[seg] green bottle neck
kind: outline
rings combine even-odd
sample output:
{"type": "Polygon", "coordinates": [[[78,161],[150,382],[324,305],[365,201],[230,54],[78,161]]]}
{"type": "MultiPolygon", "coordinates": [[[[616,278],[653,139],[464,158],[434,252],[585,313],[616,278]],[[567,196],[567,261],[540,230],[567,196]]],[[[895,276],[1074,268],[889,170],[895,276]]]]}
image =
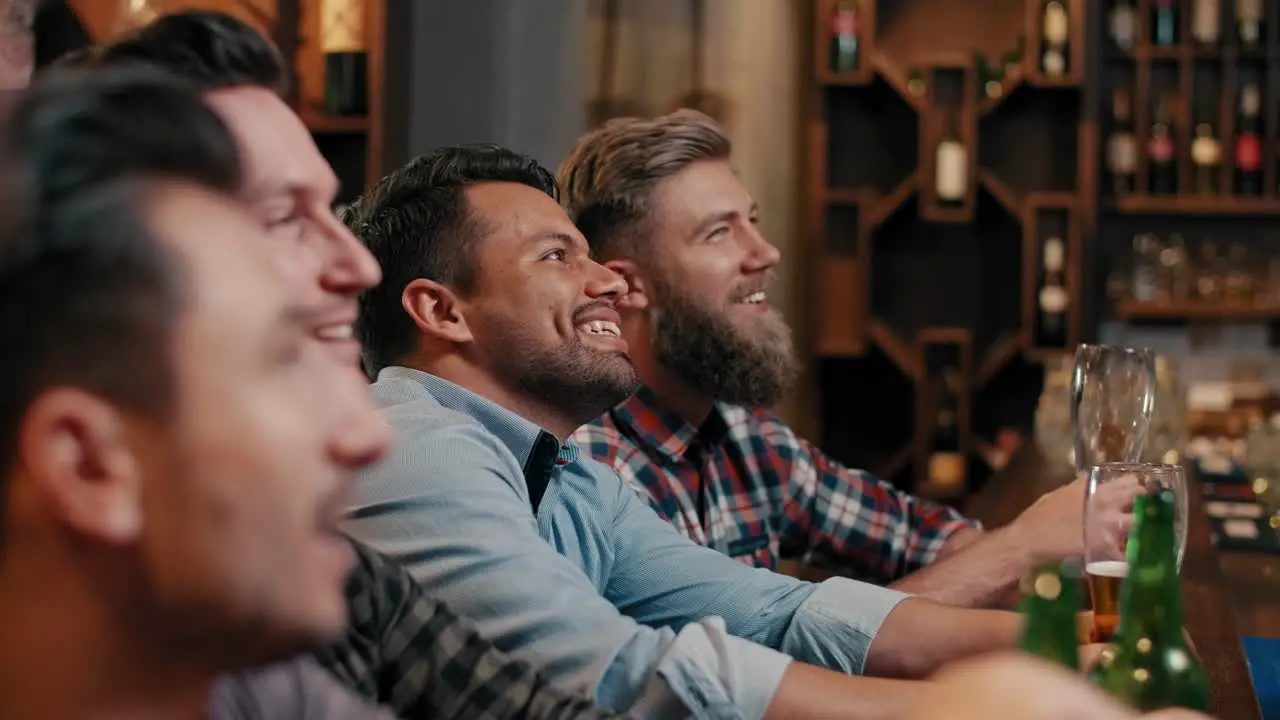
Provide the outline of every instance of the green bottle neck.
{"type": "Polygon", "coordinates": [[[1169,496],[1140,496],[1135,503],[1136,524],[1129,550],[1128,575],[1123,584],[1120,607],[1120,621],[1116,636],[1121,644],[1134,644],[1143,638],[1160,641],[1163,646],[1183,645],[1181,594],[1175,548],[1174,506],[1169,496]]]}

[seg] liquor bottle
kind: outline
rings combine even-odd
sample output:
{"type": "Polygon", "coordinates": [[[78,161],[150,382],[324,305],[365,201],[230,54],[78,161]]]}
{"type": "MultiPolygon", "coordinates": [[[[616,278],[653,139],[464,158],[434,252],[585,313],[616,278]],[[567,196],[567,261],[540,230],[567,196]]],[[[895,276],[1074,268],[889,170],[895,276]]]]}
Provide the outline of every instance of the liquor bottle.
{"type": "Polygon", "coordinates": [[[321,0],[320,47],[325,59],[325,83],[324,104],[327,113],[337,116],[362,116],[368,113],[367,70],[367,44],[364,0],[321,0]]]}
{"type": "Polygon", "coordinates": [[[1046,240],[1042,249],[1041,268],[1042,275],[1037,301],[1036,346],[1043,348],[1066,348],[1066,313],[1069,302],[1068,294],[1065,285],[1065,245],[1061,237],[1051,236],[1046,240]]]}
{"type": "Polygon", "coordinates": [[[1175,157],[1175,147],[1172,124],[1173,111],[1171,98],[1166,97],[1159,103],[1148,141],[1147,148],[1150,189],[1152,194],[1175,194],[1177,190],[1177,165],[1175,157]]]}
{"type": "Polygon", "coordinates": [[[1222,149],[1221,144],[1213,127],[1210,108],[1202,107],[1197,113],[1197,120],[1194,137],[1190,146],[1190,155],[1193,165],[1193,192],[1200,194],[1214,194],[1218,192],[1221,172],[1222,149]]]}
{"type": "Polygon", "coordinates": [[[1235,170],[1235,187],[1237,195],[1258,195],[1261,190],[1261,147],[1259,114],[1260,106],[1260,93],[1256,80],[1249,78],[1242,86],[1240,92],[1238,127],[1234,150],[1235,170]]]}
{"type": "Polygon", "coordinates": [[[968,151],[958,132],[958,112],[953,110],[949,115],[947,130],[945,135],[936,147],[935,160],[935,190],[939,204],[948,207],[958,207],[963,204],[968,186],[968,151]]]}
{"type": "Polygon", "coordinates": [[[1177,42],[1178,19],[1174,0],[1153,0],[1153,9],[1151,41],[1157,45],[1171,45],[1177,42]]]}
{"type": "Polygon", "coordinates": [[[1039,565],[1021,581],[1023,598],[1018,609],[1024,619],[1023,633],[1019,645],[1020,650],[1035,655],[1073,671],[1078,669],[1078,659],[1076,627],[1076,614],[1080,604],[1080,577],[1078,571],[1069,570],[1064,563],[1039,565]]]}
{"type": "Polygon", "coordinates": [[[1208,684],[1204,667],[1187,646],[1182,629],[1183,616],[1175,544],[1175,506],[1171,491],[1166,490],[1136,498],[1134,505],[1135,522],[1130,535],[1127,551],[1129,571],[1121,589],[1120,618],[1114,644],[1104,652],[1089,675],[1093,682],[1126,704],[1144,713],[1173,706],[1205,711],[1208,703],[1208,684]]]}
{"type": "Polygon", "coordinates": [[[1041,68],[1047,77],[1058,78],[1066,74],[1068,68],[1069,46],[1069,19],[1066,7],[1061,0],[1048,0],[1043,7],[1041,68]]]}
{"type": "Polygon", "coordinates": [[[931,438],[928,468],[928,483],[934,491],[953,491],[961,489],[965,483],[966,460],[961,444],[958,424],[959,408],[959,377],[956,370],[948,367],[937,380],[934,397],[935,407],[935,420],[931,438]]]}
{"type": "Polygon", "coordinates": [[[1242,47],[1249,50],[1257,49],[1261,42],[1263,30],[1263,0],[1236,0],[1236,13],[1238,36],[1242,47]]]}
{"type": "Polygon", "coordinates": [[[1112,104],[1113,128],[1107,143],[1107,164],[1111,175],[1112,191],[1115,196],[1127,195],[1133,192],[1138,159],[1137,140],[1133,131],[1133,125],[1131,96],[1128,88],[1120,87],[1114,91],[1112,104]]]}
{"type": "Polygon", "coordinates": [[[846,73],[858,71],[860,63],[859,18],[856,0],[840,0],[835,7],[831,23],[830,62],[832,73],[846,73]]]}
{"type": "Polygon", "coordinates": [[[1196,42],[1203,46],[1213,46],[1218,43],[1221,33],[1221,9],[1220,0],[1194,0],[1192,11],[1191,26],[1190,33],[1196,42]]]}
{"type": "Polygon", "coordinates": [[[1109,36],[1115,48],[1123,52],[1129,52],[1133,48],[1137,24],[1137,11],[1134,4],[1134,0],[1116,0],[1111,10],[1109,20],[1109,36]]]}
{"type": "Polygon", "coordinates": [[[908,71],[907,86],[908,92],[914,96],[920,97],[925,94],[926,87],[922,71],[918,68],[913,68],[908,71]]]}

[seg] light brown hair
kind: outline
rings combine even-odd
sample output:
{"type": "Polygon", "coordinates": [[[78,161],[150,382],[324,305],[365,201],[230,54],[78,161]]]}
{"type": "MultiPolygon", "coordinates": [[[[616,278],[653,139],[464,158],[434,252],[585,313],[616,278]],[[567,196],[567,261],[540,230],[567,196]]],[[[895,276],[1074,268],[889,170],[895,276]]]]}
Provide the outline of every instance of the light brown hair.
{"type": "Polygon", "coordinates": [[[729,159],[732,143],[717,122],[705,114],[690,109],[683,109],[657,118],[621,118],[613,120],[581,137],[562,163],[558,173],[562,202],[571,219],[586,238],[595,257],[600,260],[612,259],[623,253],[633,254],[639,251],[634,242],[643,236],[652,208],[649,200],[658,184],[698,161],[729,159]]]}

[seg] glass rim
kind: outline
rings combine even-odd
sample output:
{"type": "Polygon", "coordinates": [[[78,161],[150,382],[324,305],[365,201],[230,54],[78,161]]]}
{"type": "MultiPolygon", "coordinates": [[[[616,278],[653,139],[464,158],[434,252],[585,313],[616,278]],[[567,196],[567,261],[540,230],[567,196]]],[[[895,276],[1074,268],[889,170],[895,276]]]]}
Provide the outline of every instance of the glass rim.
{"type": "Polygon", "coordinates": [[[1090,474],[1098,470],[1119,471],[1123,471],[1127,470],[1152,472],[1153,471],[1184,471],[1183,466],[1179,464],[1163,463],[1153,463],[1122,461],[1108,462],[1095,464],[1088,469],[1090,474]]]}
{"type": "Polygon", "coordinates": [[[1134,355],[1156,355],[1155,351],[1151,348],[1147,347],[1135,347],[1116,345],[1089,343],[1080,343],[1076,345],[1076,353],[1083,350],[1090,351],[1097,351],[1102,350],[1134,355]]]}

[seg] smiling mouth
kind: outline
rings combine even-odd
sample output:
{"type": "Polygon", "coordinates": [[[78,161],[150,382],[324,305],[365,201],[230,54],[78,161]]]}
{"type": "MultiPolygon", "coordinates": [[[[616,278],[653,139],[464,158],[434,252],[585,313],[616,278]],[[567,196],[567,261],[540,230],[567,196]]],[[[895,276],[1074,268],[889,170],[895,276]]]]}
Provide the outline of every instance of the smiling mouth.
{"type": "Polygon", "coordinates": [[[766,302],[767,298],[765,291],[761,290],[747,295],[746,296],[735,301],[735,304],[746,304],[750,305],[755,304],[761,304],[766,302]]]}
{"type": "Polygon", "coordinates": [[[590,335],[600,335],[610,337],[621,338],[620,327],[615,322],[604,320],[593,320],[577,325],[577,328],[583,332],[590,335]]]}
{"type": "Polygon", "coordinates": [[[348,341],[354,339],[354,333],[353,324],[349,323],[337,323],[317,327],[315,333],[316,337],[321,340],[329,342],[348,341]]]}

